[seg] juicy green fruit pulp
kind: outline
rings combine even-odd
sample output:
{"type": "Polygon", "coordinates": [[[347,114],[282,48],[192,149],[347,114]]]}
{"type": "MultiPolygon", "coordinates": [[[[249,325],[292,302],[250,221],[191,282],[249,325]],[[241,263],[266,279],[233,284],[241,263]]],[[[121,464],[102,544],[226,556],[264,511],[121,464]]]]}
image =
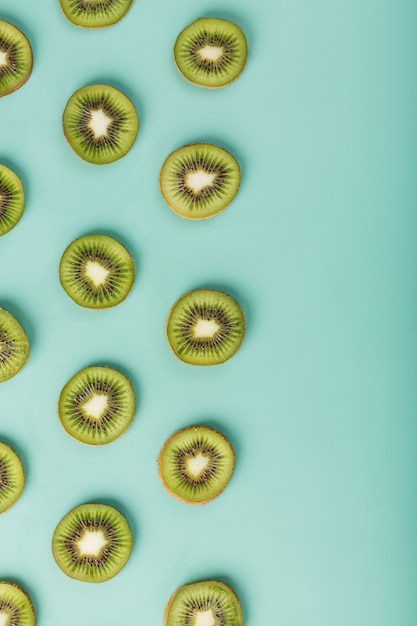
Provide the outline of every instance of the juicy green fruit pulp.
{"type": "Polygon", "coordinates": [[[30,350],[29,341],[22,327],[10,313],[0,308],[0,382],[10,379],[18,373],[28,360],[30,350]]]}
{"type": "Polygon", "coordinates": [[[167,337],[171,348],[176,356],[184,362],[195,365],[215,365],[223,363],[234,355],[239,348],[243,340],[245,332],[245,321],[243,313],[239,306],[231,297],[224,293],[210,290],[196,290],[187,293],[176,302],[170,312],[167,323],[167,337]]]}
{"type": "Polygon", "coordinates": [[[247,43],[244,33],[236,24],[226,20],[214,18],[200,18],[189,25],[179,34],[174,47],[174,59],[179,70],[187,80],[199,86],[210,88],[218,88],[226,86],[238,78],[246,63],[247,57],[247,43]]]}
{"type": "Polygon", "coordinates": [[[194,426],[177,432],[165,443],[161,451],[158,461],[161,480],[170,493],[181,500],[193,504],[202,504],[217,497],[227,485],[233,472],[234,464],[234,451],[230,444],[221,434],[206,426],[194,426]]]}
{"type": "Polygon", "coordinates": [[[69,100],[63,113],[63,126],[65,135],[70,145],[79,157],[90,163],[101,165],[111,163],[125,156],[132,146],[138,133],[139,122],[136,110],[131,101],[122,93],[113,87],[98,84],[87,86],[76,91],[69,100]]]}
{"type": "Polygon", "coordinates": [[[66,384],[61,393],[59,401],[59,416],[65,430],[73,437],[83,443],[93,445],[102,445],[110,443],[123,434],[131,424],[135,414],[135,393],[128,379],[121,373],[111,368],[98,366],[85,368],[79,372],[66,384]]]}
{"type": "Polygon", "coordinates": [[[0,582],[0,624],[7,626],[35,626],[36,620],[33,607],[29,597],[26,593],[15,584],[8,582],[0,582]]]}
{"type": "Polygon", "coordinates": [[[75,25],[87,28],[100,28],[110,26],[119,21],[126,13],[132,4],[132,0],[60,0],[61,7],[66,17],[75,25]]]}
{"type": "Polygon", "coordinates": [[[32,52],[31,47],[25,35],[13,25],[7,22],[0,20],[0,97],[8,94],[14,91],[23,85],[28,79],[32,70],[32,52]]]}
{"type": "Polygon", "coordinates": [[[168,605],[165,616],[165,626],[243,626],[242,612],[239,600],[231,588],[219,581],[202,581],[183,586],[175,592],[168,605]]]}
{"type": "Polygon", "coordinates": [[[126,564],[130,556],[133,543],[131,531],[126,519],[114,508],[104,504],[85,504],[72,509],[61,521],[56,528],[53,536],[52,547],[53,555],[58,566],[69,577],[85,582],[97,583],[106,581],[117,575],[126,564]]]}
{"type": "Polygon", "coordinates": [[[232,155],[223,149],[211,144],[193,144],[179,148],[168,156],[162,167],[160,175],[160,183],[161,191],[167,203],[175,212],[188,219],[202,219],[211,217],[222,211],[231,203],[238,191],[241,179],[239,165],[232,155]]]}
{"type": "Polygon", "coordinates": [[[23,467],[19,456],[6,444],[0,441],[0,514],[9,509],[18,499],[21,495],[23,491],[25,483],[25,477],[23,467]]]}
{"type": "Polygon", "coordinates": [[[15,226],[22,216],[24,209],[24,191],[22,183],[18,176],[11,170],[5,166],[0,164],[0,236],[6,234],[15,226]]]}
{"type": "Polygon", "coordinates": [[[101,309],[115,306],[124,300],[130,291],[134,282],[135,272],[134,262],[127,250],[118,242],[112,238],[105,235],[86,235],[72,242],[65,251],[61,259],[59,270],[60,280],[65,291],[75,302],[81,306],[94,309],[101,309]]]}

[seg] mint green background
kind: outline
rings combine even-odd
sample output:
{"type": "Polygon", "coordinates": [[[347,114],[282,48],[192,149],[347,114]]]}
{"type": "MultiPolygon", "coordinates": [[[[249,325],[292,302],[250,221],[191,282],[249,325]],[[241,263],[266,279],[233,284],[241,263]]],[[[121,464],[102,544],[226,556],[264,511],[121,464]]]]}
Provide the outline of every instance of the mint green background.
{"type": "Polygon", "coordinates": [[[0,578],[19,581],[33,596],[40,626],[162,625],[165,605],[176,587],[199,579],[217,577],[232,585],[241,599],[247,626],[414,626],[417,622],[416,462],[417,352],[417,148],[417,3],[413,0],[299,0],[136,2],[124,21],[104,31],[82,31],[66,21],[55,0],[2,0],[0,15],[23,29],[33,44],[35,65],[31,79],[21,90],[0,100],[0,160],[21,175],[27,191],[27,209],[18,227],[0,240],[0,305],[14,313],[27,330],[32,344],[31,360],[20,374],[0,387],[0,437],[18,449],[27,470],[27,485],[21,500],[0,518],[0,578]],[[114,580],[95,586],[70,580],[55,566],[49,546],[55,525],[69,509],[88,500],[116,504],[132,525],[136,545],[128,565],[114,580]],[[248,335],[237,357],[217,368],[193,368],[174,359],[163,334],[168,308],[185,291],[203,286],[225,289],[241,303],[247,316],[248,335]],[[69,438],[59,425],[55,408],[61,388],[75,372],[90,364],[111,364],[130,375],[139,396],[137,419],[124,437],[107,447],[93,450],[69,438]],[[241,189],[232,207],[214,219],[194,224],[178,217],[164,204],[157,183],[160,166],[170,150],[194,141],[214,141],[234,153],[244,170],[241,189]],[[215,501],[196,509],[176,501],[165,492],[157,476],[156,459],[163,441],[178,428],[204,421],[228,435],[237,452],[237,468],[228,489],[215,501]],[[142,124],[134,147],[122,161],[101,168],[81,162],[66,144],[60,125],[66,101],[79,86],[104,81],[122,89],[136,104],[142,124]],[[73,239],[87,232],[111,233],[129,248],[137,264],[137,279],[130,297],[116,309],[95,313],[76,306],[61,289],[56,272],[62,251],[73,239]],[[226,17],[240,23],[247,35],[251,55],[243,76],[229,88],[210,92],[190,85],[175,71],[171,50],[179,30],[202,15],[226,17]]]}

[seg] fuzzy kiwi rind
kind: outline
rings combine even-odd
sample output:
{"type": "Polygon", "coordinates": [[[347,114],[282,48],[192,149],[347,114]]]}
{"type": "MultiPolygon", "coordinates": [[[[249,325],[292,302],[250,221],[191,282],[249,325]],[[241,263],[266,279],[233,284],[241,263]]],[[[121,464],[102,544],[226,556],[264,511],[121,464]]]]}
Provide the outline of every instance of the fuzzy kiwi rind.
{"type": "Polygon", "coordinates": [[[1,514],[7,511],[18,501],[22,494],[25,486],[25,473],[22,461],[14,449],[5,443],[0,441],[0,514],[1,514]],[[10,482],[10,471],[13,475],[13,483],[5,488],[4,481],[4,474],[7,474],[6,479],[10,482]],[[7,499],[3,502],[4,490],[8,488],[9,486],[12,492],[7,499]]]}
{"type": "Polygon", "coordinates": [[[25,205],[24,187],[21,180],[16,173],[4,165],[0,163],[0,236],[5,235],[13,229],[19,221],[23,214],[25,205]]]}
{"type": "MultiPolygon", "coordinates": [[[[182,146],[169,154],[161,167],[159,178],[159,184],[161,192],[168,206],[177,214],[184,218],[196,221],[210,218],[224,211],[233,201],[239,190],[241,182],[241,174],[240,167],[236,159],[228,151],[214,144],[196,143],[182,146]],[[196,159],[202,159],[203,155],[207,159],[214,159],[218,174],[224,178],[219,189],[215,193],[215,198],[210,201],[210,197],[206,200],[208,207],[198,207],[199,198],[197,194],[195,201],[195,207],[190,209],[193,201],[188,201],[182,197],[178,198],[179,192],[175,188],[178,183],[178,160],[183,160],[184,175],[187,168],[196,168],[196,159]],[[226,184],[228,189],[223,189],[226,184]]],[[[209,164],[208,169],[212,169],[213,164],[209,164]]],[[[203,187],[202,193],[211,193],[205,192],[203,187]]]]}
{"type": "Polygon", "coordinates": [[[28,338],[23,328],[13,315],[7,311],[0,308],[0,383],[10,379],[16,375],[21,370],[28,360],[30,352],[30,346],[28,338]],[[10,359],[13,359],[13,364],[10,363],[10,359]]]}
{"type": "Polygon", "coordinates": [[[213,594],[216,590],[222,594],[223,598],[226,597],[228,601],[232,606],[232,611],[234,614],[230,620],[226,619],[221,622],[222,626],[243,626],[243,616],[240,601],[236,593],[231,587],[220,581],[214,580],[205,580],[192,583],[186,584],[178,588],[172,595],[166,607],[164,617],[164,626],[187,626],[188,622],[185,621],[187,616],[181,616],[171,615],[171,611],[176,611],[175,605],[181,603],[181,596],[193,591],[199,593],[205,588],[213,594]]]}
{"type": "Polygon", "coordinates": [[[28,593],[15,583],[8,581],[0,581],[0,607],[4,600],[2,596],[7,592],[13,596],[17,596],[21,604],[21,609],[23,608],[26,613],[23,615],[24,621],[18,621],[19,626],[36,626],[36,615],[33,603],[28,593]]]}
{"type": "MultiPolygon", "coordinates": [[[[229,441],[222,434],[208,426],[202,425],[194,425],[177,431],[164,443],[157,459],[159,475],[162,483],[166,490],[175,498],[184,503],[197,506],[206,504],[219,496],[225,489],[229,483],[234,470],[235,458],[235,453],[233,448],[229,441]],[[226,466],[225,475],[222,480],[218,480],[218,487],[209,497],[207,494],[199,499],[192,499],[188,498],[174,490],[173,480],[170,480],[166,475],[172,467],[172,461],[168,459],[170,466],[166,472],[164,472],[164,457],[176,440],[182,439],[184,435],[189,435],[194,437],[201,446],[201,439],[205,436],[212,439],[219,445],[223,446],[224,454],[220,456],[223,463],[226,455],[229,457],[226,461],[226,466]]],[[[177,447],[184,446],[184,442],[180,442],[177,447]]],[[[216,462],[220,462],[219,458],[216,462]]],[[[209,484],[208,489],[211,489],[209,484]]]]}
{"type": "MultiPolygon", "coordinates": [[[[66,433],[74,439],[84,444],[92,446],[107,445],[124,435],[133,422],[136,410],[136,400],[134,390],[128,378],[118,370],[105,366],[90,366],[79,371],[66,383],[61,392],[58,404],[58,414],[60,422],[66,433]],[[93,424],[98,424],[95,431],[88,423],[88,417],[85,417],[84,427],[73,423],[78,418],[72,416],[71,412],[74,401],[81,403],[81,393],[87,393],[85,386],[86,382],[91,385],[90,393],[94,394],[93,390],[98,386],[103,386],[107,388],[101,391],[104,396],[106,392],[114,404],[116,395],[119,403],[124,405],[122,413],[117,424],[112,423],[112,415],[109,419],[109,425],[101,425],[102,416],[96,420],[92,420],[93,424]]],[[[82,412],[81,406],[77,406],[75,411],[82,412]]]]}
{"type": "Polygon", "coordinates": [[[52,542],[52,550],[54,558],[59,568],[69,577],[83,582],[94,583],[102,583],[115,577],[122,570],[129,560],[133,546],[133,539],[130,527],[124,516],[116,508],[103,504],[89,503],[76,506],[66,514],[58,524],[54,532],[52,542]],[[98,555],[92,555],[88,552],[84,555],[78,554],[74,544],[82,538],[82,531],[92,529],[94,533],[101,524],[110,546],[103,545],[98,555]],[[73,556],[69,555],[69,545],[73,551],[73,556]],[[100,564],[93,561],[101,559],[105,560],[100,564]],[[116,563],[108,562],[112,558],[116,563]]]}
{"type": "Polygon", "coordinates": [[[12,24],[4,20],[0,20],[0,52],[11,53],[15,56],[14,63],[24,67],[23,71],[17,79],[16,75],[10,82],[6,80],[4,86],[2,76],[8,76],[7,69],[0,70],[0,97],[6,96],[22,87],[27,81],[32,73],[33,63],[33,55],[31,46],[25,34],[12,24]]]}
{"type": "MultiPolygon", "coordinates": [[[[100,29],[112,26],[123,19],[133,4],[133,0],[110,0],[98,2],[82,0],[60,0],[61,9],[66,18],[74,25],[82,28],[91,29],[100,29]],[[110,9],[109,14],[99,19],[93,15],[87,15],[89,6],[93,7],[99,4],[107,4],[108,6],[104,10],[110,9]],[[116,5],[116,9],[111,9],[111,4],[116,5]]],[[[90,9],[94,12],[94,7],[90,9]]]]}
{"type": "Polygon", "coordinates": [[[188,82],[203,88],[214,89],[226,87],[239,78],[245,67],[248,55],[247,41],[243,31],[238,25],[230,21],[218,18],[209,18],[199,18],[184,28],[177,37],[173,51],[174,61],[178,70],[188,82]],[[215,76],[208,75],[203,71],[199,74],[199,69],[194,66],[187,69],[187,64],[193,65],[190,59],[193,53],[187,45],[195,46],[195,55],[206,37],[217,37],[219,32],[230,39],[224,42],[230,46],[235,45],[234,51],[235,55],[234,70],[229,67],[229,71],[222,69],[223,76],[216,80],[215,76]]]}

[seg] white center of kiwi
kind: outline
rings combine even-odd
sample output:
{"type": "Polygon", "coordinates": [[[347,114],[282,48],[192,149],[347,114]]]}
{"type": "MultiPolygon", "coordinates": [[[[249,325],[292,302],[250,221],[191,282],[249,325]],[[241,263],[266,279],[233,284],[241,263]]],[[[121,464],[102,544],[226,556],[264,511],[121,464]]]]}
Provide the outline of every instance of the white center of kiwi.
{"type": "Polygon", "coordinates": [[[5,611],[0,611],[0,626],[7,626],[9,622],[9,613],[5,611]]]}
{"type": "Polygon", "coordinates": [[[86,529],[80,539],[76,541],[79,552],[81,556],[88,556],[99,557],[104,547],[107,545],[108,541],[105,537],[103,531],[100,529],[94,530],[86,529]]]}
{"type": "Polygon", "coordinates": [[[216,620],[212,610],[210,609],[206,611],[201,611],[197,612],[196,617],[194,624],[194,626],[215,626],[216,620]]]}
{"type": "Polygon", "coordinates": [[[203,60],[212,61],[216,61],[222,56],[224,52],[224,48],[218,46],[206,45],[198,51],[200,55],[203,60]]]}
{"type": "Polygon", "coordinates": [[[188,172],[185,177],[185,183],[188,188],[194,193],[198,193],[207,187],[210,187],[213,183],[216,177],[216,173],[209,173],[202,169],[192,172],[188,172]]]}
{"type": "Polygon", "coordinates": [[[94,136],[96,139],[107,136],[108,127],[112,122],[112,118],[107,115],[102,109],[90,111],[91,118],[88,124],[89,128],[93,131],[94,136]]]}
{"type": "Polygon", "coordinates": [[[196,323],[193,328],[193,334],[195,339],[200,338],[213,338],[220,329],[220,327],[216,321],[212,319],[200,319],[196,323]]]}
{"type": "Polygon", "coordinates": [[[205,456],[200,452],[197,456],[191,457],[187,459],[187,465],[188,473],[192,475],[193,477],[198,478],[200,477],[202,473],[206,468],[209,463],[209,458],[205,456]]]}
{"type": "Polygon", "coordinates": [[[108,396],[105,394],[94,394],[87,402],[82,405],[82,408],[86,415],[91,418],[98,419],[102,417],[106,410],[108,406],[108,396]]]}
{"type": "MultiPolygon", "coordinates": [[[[8,64],[8,56],[6,52],[2,51],[0,51],[0,67],[9,65],[8,64]]],[[[2,626],[1,622],[0,621],[0,626],[2,626]]]]}
{"type": "Polygon", "coordinates": [[[106,281],[107,277],[109,274],[109,270],[99,263],[95,261],[88,261],[85,268],[85,272],[87,276],[93,283],[97,287],[103,285],[106,281]]]}

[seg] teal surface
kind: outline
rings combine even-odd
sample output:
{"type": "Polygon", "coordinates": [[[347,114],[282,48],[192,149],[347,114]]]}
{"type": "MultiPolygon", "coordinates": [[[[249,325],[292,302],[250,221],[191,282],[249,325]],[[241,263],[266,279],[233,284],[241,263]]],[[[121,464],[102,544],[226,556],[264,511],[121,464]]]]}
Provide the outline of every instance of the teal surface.
{"type": "Polygon", "coordinates": [[[27,331],[32,345],[31,359],[19,375],[0,386],[0,437],[22,454],[28,480],[22,499],[0,518],[0,579],[19,581],[33,596],[40,626],[162,625],[165,605],[177,586],[203,578],[218,578],[232,585],[240,597],[247,626],[414,626],[417,622],[416,456],[417,360],[417,123],[417,3],[413,0],[230,0],[226,2],[136,2],[123,21],[110,29],[86,32],[71,25],[51,0],[2,0],[0,15],[25,31],[34,49],[34,72],[24,88],[0,100],[0,161],[20,173],[27,191],[27,209],[18,227],[0,239],[0,305],[14,313],[27,331]],[[69,509],[88,500],[116,505],[132,525],[135,544],[130,562],[116,578],[99,586],[70,580],[55,566],[50,547],[54,527],[69,509]],[[174,359],[163,332],[170,305],[186,291],[198,287],[222,288],[237,299],[246,312],[248,331],[241,351],[225,365],[195,369],[174,359]],[[58,424],[57,401],[62,387],[76,371],[91,364],[115,365],[130,376],[138,393],[137,418],[123,439],[95,450],[73,441],[58,424]],[[234,203],[222,214],[204,222],[188,222],[171,212],[157,188],[159,169],[170,150],[194,141],[215,142],[232,152],[242,165],[243,183],[234,203]],[[119,162],[99,168],[79,160],[64,140],[60,121],[67,100],[79,86],[106,81],[125,92],[136,104],[142,125],[132,151],[119,162]],[[238,453],[233,481],[218,499],[202,507],[190,507],[170,497],[159,481],[155,462],[164,440],[179,428],[203,421],[227,435],[238,453]],[[57,270],[62,252],[73,239],[91,231],[113,235],[129,248],[138,266],[134,291],[118,308],[94,312],[76,306],[60,287],[57,270]],[[248,38],[250,57],[242,77],[230,87],[210,92],[187,83],[174,67],[171,47],[183,26],[203,15],[226,17],[240,23],[248,38]]]}

